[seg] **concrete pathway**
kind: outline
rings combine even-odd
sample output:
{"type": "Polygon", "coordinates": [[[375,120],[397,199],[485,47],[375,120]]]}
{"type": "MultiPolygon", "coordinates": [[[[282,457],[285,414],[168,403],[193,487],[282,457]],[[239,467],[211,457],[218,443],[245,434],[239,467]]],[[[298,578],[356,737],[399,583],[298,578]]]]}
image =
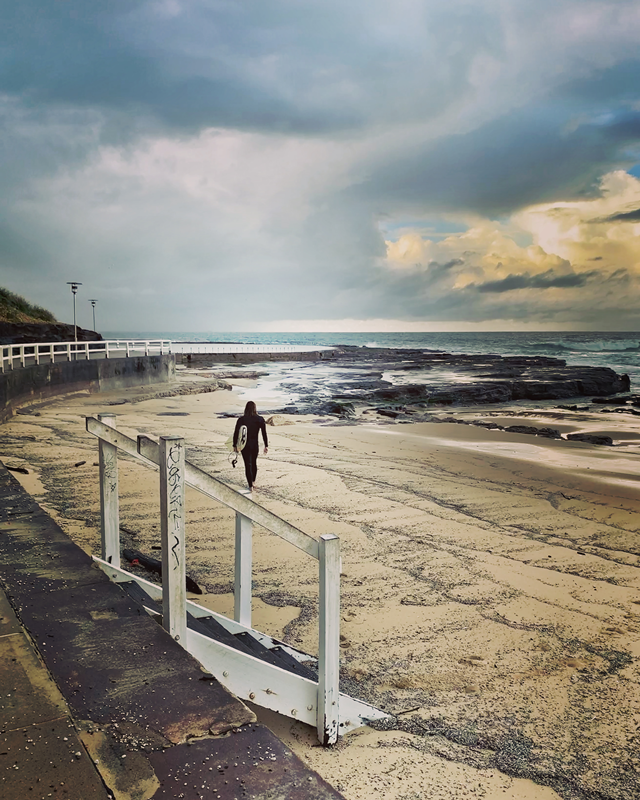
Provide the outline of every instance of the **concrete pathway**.
{"type": "Polygon", "coordinates": [[[232,696],[90,560],[0,464],[0,798],[18,800],[45,798],[139,800],[163,798],[239,800],[245,798],[322,800],[343,797],[309,769],[266,728],[256,723],[254,713],[232,696]]]}

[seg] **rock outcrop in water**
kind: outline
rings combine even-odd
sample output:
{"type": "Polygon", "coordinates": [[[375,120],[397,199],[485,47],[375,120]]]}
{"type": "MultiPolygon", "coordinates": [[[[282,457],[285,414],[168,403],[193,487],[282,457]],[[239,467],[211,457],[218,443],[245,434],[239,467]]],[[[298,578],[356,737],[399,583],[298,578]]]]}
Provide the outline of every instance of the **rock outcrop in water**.
{"type": "Polygon", "coordinates": [[[353,403],[367,403],[381,407],[397,405],[468,405],[509,402],[519,400],[554,400],[598,395],[604,397],[630,391],[630,381],[628,375],[619,375],[607,367],[569,366],[561,359],[546,357],[505,357],[497,355],[458,355],[429,351],[343,347],[331,354],[331,377],[316,386],[294,382],[282,384],[300,397],[299,411],[350,417],[353,412],[353,403]],[[331,398],[327,398],[326,390],[329,386],[334,388],[331,398]]]}
{"type": "Polygon", "coordinates": [[[629,391],[630,383],[627,375],[619,376],[612,369],[601,367],[579,367],[547,368],[536,365],[532,367],[524,365],[520,375],[505,379],[501,374],[484,376],[469,383],[452,383],[445,387],[420,384],[398,385],[376,390],[370,393],[371,399],[398,402],[413,402],[425,399],[428,403],[466,404],[500,403],[517,400],[549,400],[581,397],[595,394],[610,395],[629,391]]]}

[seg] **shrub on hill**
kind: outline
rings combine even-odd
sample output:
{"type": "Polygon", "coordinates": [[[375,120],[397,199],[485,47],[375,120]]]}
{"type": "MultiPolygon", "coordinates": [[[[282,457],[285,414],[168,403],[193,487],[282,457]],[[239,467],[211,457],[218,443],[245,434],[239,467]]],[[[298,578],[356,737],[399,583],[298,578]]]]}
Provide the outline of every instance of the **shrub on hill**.
{"type": "Polygon", "coordinates": [[[4,288],[0,287],[0,321],[4,322],[21,323],[35,322],[50,323],[56,323],[56,318],[52,313],[41,307],[30,303],[22,297],[4,288]]]}

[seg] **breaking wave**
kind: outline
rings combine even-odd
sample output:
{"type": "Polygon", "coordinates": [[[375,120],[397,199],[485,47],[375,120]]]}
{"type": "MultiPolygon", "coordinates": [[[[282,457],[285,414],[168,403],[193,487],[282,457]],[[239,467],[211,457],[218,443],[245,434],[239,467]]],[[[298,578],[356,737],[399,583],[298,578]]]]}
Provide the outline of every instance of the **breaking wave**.
{"type": "Polygon", "coordinates": [[[608,353],[636,352],[640,351],[640,341],[634,342],[627,340],[594,339],[589,341],[566,341],[547,342],[543,344],[544,348],[551,351],[555,350],[560,353],[565,352],[608,353]]]}

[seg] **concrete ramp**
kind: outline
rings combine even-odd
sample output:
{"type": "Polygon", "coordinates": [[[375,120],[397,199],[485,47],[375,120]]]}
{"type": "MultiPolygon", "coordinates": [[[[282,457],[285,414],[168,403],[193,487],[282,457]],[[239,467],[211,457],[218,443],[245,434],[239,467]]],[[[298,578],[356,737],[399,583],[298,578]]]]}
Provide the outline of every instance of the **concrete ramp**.
{"type": "Polygon", "coordinates": [[[52,796],[129,799],[180,798],[338,798],[342,796],[311,771],[267,729],[256,723],[254,713],[226,690],[91,561],[0,465],[0,636],[0,683],[6,696],[0,704],[0,796],[5,800],[52,796]]]}

